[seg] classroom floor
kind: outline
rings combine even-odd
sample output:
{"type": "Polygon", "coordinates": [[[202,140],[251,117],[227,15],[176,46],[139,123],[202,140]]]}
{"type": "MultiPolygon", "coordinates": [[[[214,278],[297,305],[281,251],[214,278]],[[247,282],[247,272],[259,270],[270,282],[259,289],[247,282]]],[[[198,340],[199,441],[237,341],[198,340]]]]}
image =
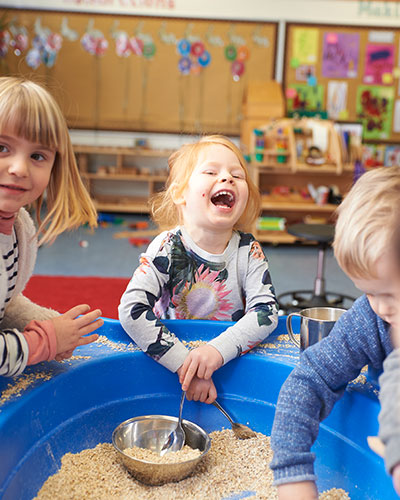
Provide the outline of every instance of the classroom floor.
{"type": "MultiPolygon", "coordinates": [[[[42,275],[85,276],[120,277],[130,277],[137,266],[140,253],[144,251],[146,246],[136,247],[131,244],[128,238],[114,238],[123,231],[134,231],[128,225],[138,221],[148,220],[145,216],[118,214],[112,217],[114,221],[108,222],[105,227],[98,227],[92,234],[87,228],[81,228],[75,232],[65,233],[58,238],[53,245],[39,248],[38,256],[34,274],[42,275]]],[[[272,279],[277,295],[292,290],[312,289],[316,272],[317,256],[317,248],[313,246],[289,245],[282,245],[276,246],[264,245],[264,251],[269,260],[272,279]]],[[[327,250],[325,269],[326,290],[357,297],[362,294],[339,267],[334,259],[332,250],[327,250]]]]}

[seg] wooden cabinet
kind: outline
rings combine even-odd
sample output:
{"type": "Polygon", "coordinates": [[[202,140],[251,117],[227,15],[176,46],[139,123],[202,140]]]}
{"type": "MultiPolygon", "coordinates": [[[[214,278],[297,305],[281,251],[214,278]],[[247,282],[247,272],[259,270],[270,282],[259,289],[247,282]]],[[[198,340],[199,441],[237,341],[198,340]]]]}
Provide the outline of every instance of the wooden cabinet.
{"type": "Polygon", "coordinates": [[[173,151],[142,148],[110,147],[104,147],[80,145],[75,145],[74,149],[81,175],[98,210],[107,212],[148,213],[149,209],[148,203],[149,197],[162,188],[167,178],[167,159],[173,151]]]}
{"type": "Polygon", "coordinates": [[[262,214],[253,231],[258,240],[265,243],[293,243],[297,239],[284,230],[287,225],[298,222],[331,222],[337,205],[328,201],[332,198],[331,191],[343,195],[350,189],[353,181],[353,166],[342,162],[343,154],[340,138],[333,123],[327,120],[303,119],[299,120],[289,119],[282,119],[268,122],[256,128],[247,140],[249,145],[247,157],[251,174],[262,195],[262,214]],[[265,229],[270,224],[274,229],[265,229]]]}

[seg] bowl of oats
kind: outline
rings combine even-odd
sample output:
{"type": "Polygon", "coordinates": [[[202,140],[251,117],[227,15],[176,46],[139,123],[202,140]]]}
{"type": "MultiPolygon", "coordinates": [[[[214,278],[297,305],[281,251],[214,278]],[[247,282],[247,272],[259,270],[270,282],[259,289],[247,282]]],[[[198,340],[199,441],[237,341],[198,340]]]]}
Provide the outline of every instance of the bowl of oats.
{"type": "Polygon", "coordinates": [[[163,415],[146,415],[135,417],[127,420],[118,425],[112,433],[112,442],[122,462],[127,469],[137,480],[150,485],[160,485],[181,480],[193,473],[198,465],[208,452],[212,442],[207,432],[195,423],[183,419],[182,423],[185,433],[185,443],[183,448],[176,452],[170,452],[161,456],[160,452],[162,447],[169,435],[177,427],[178,417],[163,415]]]}

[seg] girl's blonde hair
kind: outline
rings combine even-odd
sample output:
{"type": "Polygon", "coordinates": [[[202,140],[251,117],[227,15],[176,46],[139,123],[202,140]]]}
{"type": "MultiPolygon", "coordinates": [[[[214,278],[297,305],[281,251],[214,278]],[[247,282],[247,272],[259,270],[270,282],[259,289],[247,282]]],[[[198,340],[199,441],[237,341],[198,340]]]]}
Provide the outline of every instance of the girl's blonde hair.
{"type": "Polygon", "coordinates": [[[55,159],[46,191],[46,213],[43,222],[40,215],[43,200],[43,194],[34,203],[38,225],[38,235],[41,235],[39,244],[52,242],[62,231],[74,229],[87,222],[91,227],[97,226],[97,214],[89,195],[80,177],[66,122],[58,105],[50,93],[40,85],[32,81],[17,77],[0,77],[0,133],[14,134],[31,142],[40,144],[56,151],[55,159]]]}
{"type": "Polygon", "coordinates": [[[246,207],[242,215],[233,228],[245,231],[250,230],[260,211],[260,195],[258,189],[250,177],[244,157],[239,148],[227,138],[221,135],[212,135],[204,137],[197,142],[184,145],[170,156],[168,161],[169,167],[169,175],[164,190],[154,196],[151,201],[151,214],[153,219],[159,226],[163,230],[170,229],[182,223],[180,211],[174,200],[178,199],[185,191],[200,154],[206,148],[215,145],[221,145],[227,147],[235,154],[244,170],[249,193],[246,207]]]}
{"type": "Polygon", "coordinates": [[[335,256],[341,268],[351,277],[365,279],[376,278],[376,265],[378,260],[393,244],[393,238],[399,224],[398,218],[400,205],[400,170],[399,166],[378,168],[363,174],[360,179],[356,182],[337,210],[338,217],[335,230],[335,236],[333,245],[335,256]]]}

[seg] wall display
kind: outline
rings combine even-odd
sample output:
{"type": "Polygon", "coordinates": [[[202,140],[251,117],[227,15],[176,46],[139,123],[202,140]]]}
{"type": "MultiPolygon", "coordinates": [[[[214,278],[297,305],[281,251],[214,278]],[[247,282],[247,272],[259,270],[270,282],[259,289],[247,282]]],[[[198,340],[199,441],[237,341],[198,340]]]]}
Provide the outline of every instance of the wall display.
{"type": "Polygon", "coordinates": [[[42,82],[55,94],[71,127],[78,128],[185,133],[209,133],[216,132],[238,136],[244,88],[249,80],[271,80],[274,75],[277,24],[273,23],[144,17],[37,11],[25,11],[8,9],[0,20],[0,74],[22,74],[42,82]],[[22,31],[17,33],[16,26],[22,31]]]}
{"type": "Polygon", "coordinates": [[[400,34],[398,29],[394,29],[358,26],[345,26],[288,24],[287,28],[284,82],[289,111],[326,112],[330,119],[348,122],[359,122],[363,124],[363,139],[400,142],[400,106],[396,104],[400,94],[400,34]],[[298,63],[299,51],[303,46],[308,47],[308,54],[313,53],[316,57],[309,77],[305,79],[298,63]]]}

